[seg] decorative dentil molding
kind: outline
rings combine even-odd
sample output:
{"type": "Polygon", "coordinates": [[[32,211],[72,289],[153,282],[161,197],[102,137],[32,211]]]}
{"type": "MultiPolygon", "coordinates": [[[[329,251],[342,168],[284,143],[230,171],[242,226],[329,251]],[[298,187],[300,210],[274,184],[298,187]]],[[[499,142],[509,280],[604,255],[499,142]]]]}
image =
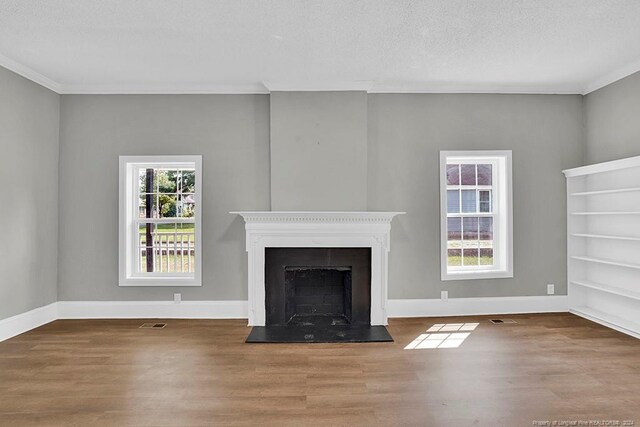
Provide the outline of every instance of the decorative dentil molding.
{"type": "Polygon", "coordinates": [[[266,224],[271,223],[280,223],[284,222],[291,223],[331,223],[335,224],[342,223],[353,224],[390,223],[396,215],[404,214],[406,212],[316,212],[294,211],[240,211],[229,213],[241,215],[247,224],[260,223],[266,224]]]}

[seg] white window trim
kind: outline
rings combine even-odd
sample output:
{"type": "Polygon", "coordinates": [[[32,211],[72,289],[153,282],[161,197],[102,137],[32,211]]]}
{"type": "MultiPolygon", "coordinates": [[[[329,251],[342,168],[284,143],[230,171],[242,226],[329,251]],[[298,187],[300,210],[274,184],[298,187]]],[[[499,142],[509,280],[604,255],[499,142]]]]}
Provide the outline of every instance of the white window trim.
{"type": "Polygon", "coordinates": [[[196,155],[182,156],[119,156],[119,286],[202,286],[201,237],[202,207],[201,199],[202,187],[202,156],[196,155]],[[191,167],[195,163],[195,192],[194,197],[196,209],[195,222],[195,274],[179,274],[173,275],[165,274],[159,275],[151,273],[144,275],[138,275],[134,274],[133,247],[133,211],[138,207],[134,205],[134,196],[135,192],[134,183],[137,183],[137,177],[127,184],[128,179],[132,177],[134,169],[142,165],[150,167],[191,167]]]}
{"type": "Polygon", "coordinates": [[[464,280],[475,280],[513,277],[513,205],[512,182],[512,150],[473,150],[469,151],[440,151],[440,214],[441,236],[441,281],[464,280]],[[446,167],[448,158],[454,158],[456,162],[463,162],[466,158],[469,162],[478,163],[480,159],[490,161],[499,166],[494,173],[494,186],[500,186],[497,191],[498,197],[493,199],[496,220],[494,224],[494,258],[496,254],[499,261],[496,266],[484,266],[450,270],[447,264],[447,196],[446,167]]]}

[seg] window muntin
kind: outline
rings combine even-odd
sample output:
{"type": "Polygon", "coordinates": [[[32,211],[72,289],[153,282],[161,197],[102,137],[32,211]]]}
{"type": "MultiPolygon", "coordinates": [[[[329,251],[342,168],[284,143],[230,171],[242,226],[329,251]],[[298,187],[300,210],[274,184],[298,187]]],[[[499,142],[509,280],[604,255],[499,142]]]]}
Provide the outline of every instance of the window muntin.
{"type": "Polygon", "coordinates": [[[512,277],[511,208],[511,152],[506,151],[475,152],[441,152],[441,198],[442,260],[441,275],[443,280],[503,277],[512,277]]]}
{"type": "Polygon", "coordinates": [[[125,286],[135,285],[150,286],[172,285],[177,286],[200,286],[200,182],[201,156],[122,156],[121,161],[121,206],[120,285],[125,286]]]}
{"type": "Polygon", "coordinates": [[[461,160],[449,159],[447,163],[447,225],[447,264],[450,269],[467,267],[494,266],[493,249],[493,225],[495,213],[493,209],[491,196],[493,192],[492,177],[494,163],[478,163],[483,160],[473,162],[469,159],[463,163],[461,160]]]}
{"type": "Polygon", "coordinates": [[[134,199],[137,203],[139,218],[134,220],[134,226],[138,232],[136,256],[138,257],[135,274],[158,273],[191,274],[195,272],[195,224],[196,214],[195,191],[195,168],[177,168],[153,167],[137,165],[133,174],[139,177],[134,189],[134,199]]]}

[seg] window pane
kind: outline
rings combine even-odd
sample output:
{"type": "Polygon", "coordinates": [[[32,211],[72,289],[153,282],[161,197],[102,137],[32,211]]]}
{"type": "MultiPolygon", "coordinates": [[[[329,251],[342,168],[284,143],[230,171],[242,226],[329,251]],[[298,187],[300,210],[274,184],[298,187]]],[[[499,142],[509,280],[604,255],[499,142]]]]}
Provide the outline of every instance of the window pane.
{"type": "Polygon", "coordinates": [[[477,167],[477,173],[478,185],[492,185],[492,164],[478,164],[477,167]]]}
{"type": "Polygon", "coordinates": [[[183,193],[195,193],[195,170],[190,169],[188,170],[181,170],[180,173],[180,183],[179,181],[180,186],[179,190],[183,193]]]}
{"type": "Polygon", "coordinates": [[[493,265],[493,249],[489,248],[481,248],[480,251],[480,260],[479,260],[481,265],[493,265]]]}
{"type": "Polygon", "coordinates": [[[453,165],[447,165],[446,169],[447,185],[459,185],[460,183],[460,179],[459,166],[460,165],[457,164],[453,165]]]}
{"type": "Polygon", "coordinates": [[[157,179],[157,191],[160,193],[177,193],[177,171],[169,169],[156,169],[157,179]]]}
{"type": "Polygon", "coordinates": [[[195,198],[194,194],[182,194],[178,196],[177,208],[176,209],[178,218],[179,217],[191,218],[195,216],[195,198]]]}
{"type": "Polygon", "coordinates": [[[162,194],[155,193],[153,194],[147,194],[139,197],[138,214],[138,218],[166,218],[185,217],[190,218],[195,216],[195,202],[193,194],[183,195],[162,193],[162,194]],[[151,206],[151,211],[147,213],[147,206],[151,206]]]}
{"type": "Polygon", "coordinates": [[[479,193],[479,211],[482,212],[491,212],[490,190],[480,190],[479,193]]]}
{"type": "Polygon", "coordinates": [[[478,265],[478,252],[479,252],[478,248],[464,248],[463,251],[463,265],[467,266],[470,265],[478,265]]]}
{"type": "Polygon", "coordinates": [[[461,266],[462,264],[462,250],[460,249],[448,249],[447,254],[448,254],[448,258],[447,263],[449,266],[461,266]]]}
{"type": "Polygon", "coordinates": [[[159,213],[159,218],[172,218],[177,217],[177,194],[159,194],[157,198],[158,207],[159,213]]]}
{"type": "Polygon", "coordinates": [[[194,224],[170,223],[168,224],[141,224],[139,232],[140,272],[146,272],[165,273],[169,272],[188,273],[195,271],[195,231],[194,224]]]}
{"type": "Polygon", "coordinates": [[[463,219],[463,240],[478,240],[478,217],[468,217],[463,219]]]}
{"type": "Polygon", "coordinates": [[[459,213],[460,211],[460,203],[459,205],[460,200],[459,199],[460,195],[459,190],[447,190],[447,212],[450,213],[459,213]]]}
{"type": "Polygon", "coordinates": [[[141,194],[154,191],[153,182],[155,174],[154,173],[154,169],[138,169],[138,192],[141,194]]]}
{"type": "Polygon", "coordinates": [[[143,247],[152,246],[152,237],[154,233],[155,229],[155,224],[151,223],[144,223],[139,225],[138,240],[138,246],[143,247]],[[149,244],[146,243],[149,242],[149,244]]]}
{"type": "Polygon", "coordinates": [[[461,232],[462,232],[461,225],[461,218],[447,218],[447,236],[449,241],[456,240],[461,240],[462,237],[461,232]]]}
{"type": "Polygon", "coordinates": [[[139,269],[140,272],[154,272],[153,259],[153,237],[155,229],[155,224],[151,223],[147,223],[145,224],[140,224],[138,232],[138,243],[140,264],[139,269]],[[146,262],[149,261],[149,264],[146,262]]]}
{"type": "Polygon", "coordinates": [[[461,206],[463,213],[475,213],[477,208],[476,203],[476,190],[461,190],[462,201],[461,206]]]}
{"type": "Polygon", "coordinates": [[[479,219],[479,236],[480,240],[493,240],[493,218],[489,217],[483,217],[479,219]]]}
{"type": "Polygon", "coordinates": [[[146,194],[139,197],[138,214],[140,218],[158,218],[156,205],[157,199],[156,194],[146,194]],[[148,213],[147,211],[147,206],[151,207],[148,213]]]}
{"type": "Polygon", "coordinates": [[[461,185],[476,185],[476,164],[461,164],[461,185]]]}

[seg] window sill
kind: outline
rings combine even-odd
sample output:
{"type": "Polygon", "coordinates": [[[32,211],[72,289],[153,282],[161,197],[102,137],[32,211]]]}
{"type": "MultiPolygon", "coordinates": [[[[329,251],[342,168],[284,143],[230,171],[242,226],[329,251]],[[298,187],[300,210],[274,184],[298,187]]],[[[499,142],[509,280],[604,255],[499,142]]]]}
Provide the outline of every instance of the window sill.
{"type": "Polygon", "coordinates": [[[513,278],[514,276],[512,271],[500,270],[494,270],[492,271],[471,271],[449,272],[441,274],[441,281],[470,280],[499,279],[500,278],[513,278]]]}
{"type": "Polygon", "coordinates": [[[166,278],[155,277],[151,278],[129,278],[119,281],[119,286],[122,287],[195,287],[202,286],[201,280],[192,278],[184,278],[168,277],[166,278]]]}

